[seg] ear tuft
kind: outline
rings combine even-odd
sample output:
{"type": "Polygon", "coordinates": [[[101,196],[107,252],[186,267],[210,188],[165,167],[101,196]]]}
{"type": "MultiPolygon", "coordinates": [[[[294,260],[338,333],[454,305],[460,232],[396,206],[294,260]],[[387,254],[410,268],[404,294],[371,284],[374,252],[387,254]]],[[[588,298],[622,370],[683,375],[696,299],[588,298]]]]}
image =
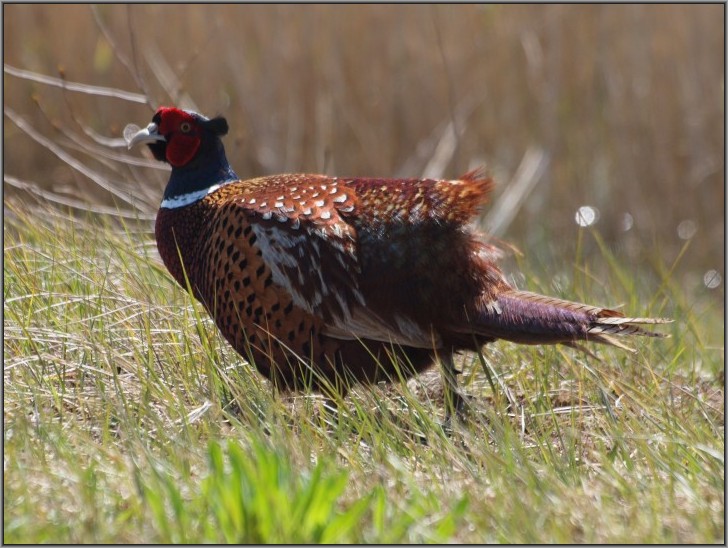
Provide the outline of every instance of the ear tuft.
{"type": "Polygon", "coordinates": [[[227,134],[229,129],[228,124],[225,118],[221,116],[219,116],[209,120],[204,123],[204,126],[218,136],[223,136],[227,134]]]}

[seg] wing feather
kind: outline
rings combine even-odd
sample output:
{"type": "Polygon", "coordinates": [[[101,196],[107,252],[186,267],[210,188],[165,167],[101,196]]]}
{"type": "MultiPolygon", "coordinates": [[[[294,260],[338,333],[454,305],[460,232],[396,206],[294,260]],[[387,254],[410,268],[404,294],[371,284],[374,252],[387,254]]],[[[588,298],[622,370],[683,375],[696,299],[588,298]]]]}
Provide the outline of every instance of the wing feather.
{"type": "Polygon", "coordinates": [[[264,261],[271,270],[274,283],[290,294],[296,306],[324,320],[323,335],[346,340],[368,339],[420,347],[432,347],[433,337],[407,317],[396,317],[388,323],[369,306],[359,284],[361,269],[356,228],[340,215],[338,211],[351,212],[356,205],[356,194],[338,180],[320,175],[301,175],[268,177],[246,182],[245,192],[233,195],[223,207],[242,208],[256,236],[256,244],[264,261]]]}

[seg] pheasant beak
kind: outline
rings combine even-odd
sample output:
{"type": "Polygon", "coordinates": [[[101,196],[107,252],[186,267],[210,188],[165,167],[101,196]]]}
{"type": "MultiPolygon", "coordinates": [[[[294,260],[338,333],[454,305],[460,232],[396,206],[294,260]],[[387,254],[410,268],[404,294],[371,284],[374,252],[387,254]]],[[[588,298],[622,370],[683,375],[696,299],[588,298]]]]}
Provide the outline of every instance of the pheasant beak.
{"type": "Polygon", "coordinates": [[[123,134],[129,149],[140,143],[150,143],[160,141],[166,141],[165,137],[158,133],[158,127],[156,123],[150,123],[145,129],[139,129],[135,124],[130,124],[125,127],[123,134]]]}

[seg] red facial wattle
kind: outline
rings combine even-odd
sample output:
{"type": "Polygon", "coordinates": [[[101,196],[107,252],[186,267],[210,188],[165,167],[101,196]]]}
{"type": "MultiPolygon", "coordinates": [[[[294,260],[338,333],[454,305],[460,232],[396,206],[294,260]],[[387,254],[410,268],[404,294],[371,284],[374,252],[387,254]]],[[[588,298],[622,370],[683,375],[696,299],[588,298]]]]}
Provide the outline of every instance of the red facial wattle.
{"type": "Polygon", "coordinates": [[[196,120],[188,113],[180,109],[168,107],[162,107],[157,110],[160,119],[158,132],[165,137],[167,142],[166,151],[166,159],[172,165],[178,167],[184,166],[194,158],[201,144],[200,131],[196,120]]]}
{"type": "Polygon", "coordinates": [[[168,162],[175,167],[180,167],[185,165],[193,159],[199,148],[200,144],[200,138],[195,135],[190,135],[177,133],[169,140],[166,151],[166,157],[168,162]]]}

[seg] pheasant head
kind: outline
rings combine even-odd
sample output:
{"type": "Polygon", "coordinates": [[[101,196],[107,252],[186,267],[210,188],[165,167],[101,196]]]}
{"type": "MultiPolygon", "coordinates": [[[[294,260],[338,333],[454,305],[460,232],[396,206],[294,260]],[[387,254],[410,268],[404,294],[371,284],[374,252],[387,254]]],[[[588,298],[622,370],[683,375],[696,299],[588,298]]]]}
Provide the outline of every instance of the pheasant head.
{"type": "Polygon", "coordinates": [[[172,107],[159,107],[147,128],[139,129],[134,126],[127,126],[124,133],[129,147],[146,142],[155,159],[168,163],[172,166],[172,173],[163,198],[162,207],[179,207],[193,202],[227,183],[239,180],[227,161],[221,138],[229,131],[226,119],[222,117],[208,118],[196,113],[172,107]]]}

